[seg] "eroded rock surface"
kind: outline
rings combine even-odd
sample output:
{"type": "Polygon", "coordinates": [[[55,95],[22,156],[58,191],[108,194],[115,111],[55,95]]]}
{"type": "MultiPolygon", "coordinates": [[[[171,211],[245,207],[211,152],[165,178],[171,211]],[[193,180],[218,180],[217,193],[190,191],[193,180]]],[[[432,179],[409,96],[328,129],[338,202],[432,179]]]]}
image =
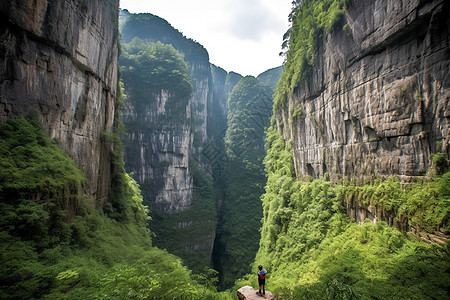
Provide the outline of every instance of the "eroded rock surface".
{"type": "Polygon", "coordinates": [[[118,73],[118,30],[117,25],[118,1],[103,0],[91,1],[52,0],[33,1],[11,0],[0,2],[0,120],[4,121],[15,116],[36,112],[47,133],[69,152],[74,160],[86,174],[88,180],[87,193],[95,197],[100,205],[107,199],[110,187],[110,152],[113,146],[104,137],[112,132],[115,126],[115,119],[118,73]]]}
{"type": "Polygon", "coordinates": [[[189,165],[189,154],[192,147],[191,130],[189,120],[190,105],[183,107],[178,118],[166,119],[165,105],[172,97],[169,92],[163,90],[145,105],[138,105],[138,100],[134,99],[134,91],[130,90],[123,117],[124,122],[128,130],[128,134],[122,138],[126,149],[124,158],[127,171],[133,172],[136,179],[142,188],[144,200],[161,211],[170,212],[185,210],[192,203],[193,180],[189,165]]]}
{"type": "Polygon", "coordinates": [[[310,78],[298,86],[288,105],[277,117],[278,126],[284,133],[286,140],[293,139],[293,154],[297,176],[321,177],[328,172],[334,181],[344,177],[399,176],[405,182],[415,177],[425,175],[432,167],[432,153],[441,152],[449,153],[450,131],[450,100],[449,2],[441,0],[428,1],[416,0],[370,0],[364,1],[349,1],[345,13],[345,27],[332,31],[326,38],[315,54],[315,61],[310,78]]]}

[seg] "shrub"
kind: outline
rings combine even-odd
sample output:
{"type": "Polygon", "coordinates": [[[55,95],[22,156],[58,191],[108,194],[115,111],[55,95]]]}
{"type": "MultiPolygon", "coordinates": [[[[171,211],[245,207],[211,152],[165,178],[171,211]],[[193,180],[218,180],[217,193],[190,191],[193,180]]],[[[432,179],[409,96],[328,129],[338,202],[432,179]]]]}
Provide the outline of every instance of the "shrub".
{"type": "Polygon", "coordinates": [[[444,173],[448,170],[448,160],[447,155],[448,154],[439,152],[439,153],[434,154],[432,155],[433,165],[435,169],[437,174],[440,175],[444,173]]]}

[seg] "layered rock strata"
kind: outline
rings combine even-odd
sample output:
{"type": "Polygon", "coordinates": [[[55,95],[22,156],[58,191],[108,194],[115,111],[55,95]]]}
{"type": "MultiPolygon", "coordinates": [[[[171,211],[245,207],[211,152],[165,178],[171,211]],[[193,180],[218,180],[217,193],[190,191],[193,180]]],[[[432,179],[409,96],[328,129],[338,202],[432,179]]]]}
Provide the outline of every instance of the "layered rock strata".
{"type": "Polygon", "coordinates": [[[288,108],[278,114],[277,120],[280,130],[284,126],[285,139],[293,139],[293,155],[297,177],[321,177],[328,172],[334,181],[344,177],[399,176],[406,182],[417,176],[425,175],[432,168],[432,154],[438,152],[449,153],[450,131],[450,98],[449,3],[443,0],[427,1],[372,0],[368,1],[348,1],[344,16],[345,23],[328,34],[314,55],[315,59],[311,75],[307,80],[297,87],[289,101],[288,108]]]}
{"type": "MultiPolygon", "coordinates": [[[[314,54],[314,63],[307,79],[294,89],[294,94],[288,100],[288,105],[277,113],[277,126],[287,140],[292,140],[293,158],[297,177],[323,177],[327,172],[332,181],[340,181],[344,178],[355,179],[361,183],[370,178],[399,177],[404,185],[417,178],[433,172],[433,153],[444,153],[448,160],[450,147],[450,2],[441,0],[426,1],[420,0],[379,0],[357,1],[347,1],[342,21],[336,25],[317,47],[314,54]]],[[[347,214],[359,223],[369,219],[375,222],[383,220],[405,232],[415,228],[409,228],[408,220],[402,217],[397,219],[394,213],[380,207],[368,207],[350,198],[346,204],[347,214]]]]}

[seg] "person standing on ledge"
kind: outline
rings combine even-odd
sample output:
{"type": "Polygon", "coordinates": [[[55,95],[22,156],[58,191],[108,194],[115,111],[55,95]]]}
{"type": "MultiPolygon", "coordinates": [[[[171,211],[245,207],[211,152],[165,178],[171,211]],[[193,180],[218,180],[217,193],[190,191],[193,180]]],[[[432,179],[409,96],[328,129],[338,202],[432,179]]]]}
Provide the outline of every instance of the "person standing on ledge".
{"type": "Polygon", "coordinates": [[[259,265],[258,268],[259,269],[258,276],[259,294],[260,295],[266,295],[265,294],[265,276],[266,278],[267,271],[263,269],[262,265],[259,265]],[[261,288],[263,292],[262,294],[261,293],[261,288]]]}

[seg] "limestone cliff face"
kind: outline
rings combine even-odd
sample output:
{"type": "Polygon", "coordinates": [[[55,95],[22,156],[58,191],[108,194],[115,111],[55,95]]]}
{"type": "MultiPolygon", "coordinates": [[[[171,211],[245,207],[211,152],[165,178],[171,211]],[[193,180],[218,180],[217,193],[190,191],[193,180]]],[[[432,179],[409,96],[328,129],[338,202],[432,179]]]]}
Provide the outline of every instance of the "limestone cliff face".
{"type": "Polygon", "coordinates": [[[124,159],[127,171],[134,173],[134,177],[141,186],[144,199],[154,207],[166,212],[172,212],[186,209],[192,202],[193,180],[189,166],[189,155],[192,145],[190,125],[186,120],[190,120],[190,105],[183,107],[184,116],[180,118],[166,119],[166,111],[165,106],[171,96],[169,92],[162,90],[149,104],[138,106],[134,100],[133,90],[130,90],[128,96],[131,100],[126,102],[126,108],[123,115],[123,121],[128,129],[128,134],[122,138],[124,144],[126,148],[124,159]]]}
{"type": "Polygon", "coordinates": [[[311,76],[296,89],[286,108],[277,117],[278,127],[283,129],[286,139],[293,139],[293,154],[297,176],[321,177],[328,172],[335,181],[340,177],[399,176],[406,182],[412,177],[426,174],[432,166],[432,154],[438,152],[449,152],[450,132],[450,51],[449,18],[450,6],[448,1],[438,0],[431,1],[411,0],[370,0],[364,1],[349,1],[344,13],[345,26],[334,30],[327,36],[314,54],[315,58],[311,76]]]}
{"type": "MultiPolygon", "coordinates": [[[[242,76],[235,73],[228,74],[225,70],[210,64],[208,53],[204,47],[192,40],[185,37],[165,20],[151,14],[130,14],[125,10],[121,10],[121,31],[124,42],[129,42],[137,37],[148,43],[161,42],[165,44],[170,44],[183,55],[191,74],[193,87],[185,116],[181,120],[169,115],[164,123],[170,127],[172,122],[175,127],[178,121],[185,121],[189,119],[188,126],[183,125],[183,130],[167,131],[166,140],[175,141],[172,146],[179,149],[183,149],[183,154],[172,151],[175,155],[185,157],[184,163],[179,166],[187,171],[183,173],[186,177],[175,176],[174,180],[182,180],[171,184],[180,188],[187,200],[180,201],[181,197],[172,197],[166,193],[161,183],[168,179],[165,173],[157,170],[161,168],[161,162],[166,166],[172,165],[172,159],[166,160],[162,157],[157,157],[148,151],[158,152],[165,148],[164,141],[157,141],[158,137],[153,138],[152,148],[144,149],[137,135],[129,130],[130,135],[124,138],[125,150],[125,162],[127,170],[136,174],[136,178],[144,191],[144,200],[148,203],[155,203],[156,199],[165,199],[166,204],[160,207],[171,208],[166,212],[184,210],[189,206],[192,200],[192,192],[186,192],[193,186],[186,183],[192,182],[192,176],[187,165],[189,157],[195,160],[199,167],[207,173],[211,174],[217,165],[217,161],[224,153],[222,140],[226,129],[227,99],[233,88],[242,76]],[[141,144],[139,151],[136,147],[136,143],[141,144]],[[171,136],[176,132],[183,135],[171,136]],[[136,153],[146,153],[147,155],[136,155],[136,153]]],[[[154,108],[148,108],[148,118],[134,108],[132,103],[137,100],[133,89],[127,89],[128,98],[126,111],[124,115],[124,122],[127,128],[139,131],[144,127],[135,126],[135,123],[150,122],[155,125],[162,122],[151,118],[157,114],[154,108]]]]}
{"type": "Polygon", "coordinates": [[[125,43],[129,43],[136,37],[147,43],[158,43],[169,44],[182,54],[192,81],[192,92],[176,113],[165,111],[165,103],[169,102],[173,95],[164,89],[156,93],[149,90],[148,85],[158,85],[158,82],[139,83],[128,82],[124,71],[123,76],[127,98],[123,119],[128,135],[122,138],[125,148],[125,169],[133,173],[143,192],[144,202],[151,207],[153,221],[149,224],[156,236],[153,240],[156,245],[167,249],[172,253],[180,256],[188,266],[199,271],[210,264],[214,241],[217,218],[215,204],[220,201],[214,198],[212,175],[220,174],[220,170],[224,165],[224,152],[223,138],[226,128],[226,102],[229,94],[237,81],[232,80],[227,84],[228,72],[210,64],[208,52],[203,46],[185,37],[165,20],[151,14],[131,14],[121,11],[121,34],[125,43]],[[144,100],[148,105],[137,105],[144,100]]]}
{"type": "MultiPolygon", "coordinates": [[[[127,128],[137,129],[124,139],[125,149],[125,162],[127,171],[135,173],[139,183],[144,191],[144,201],[152,205],[157,204],[158,208],[162,209],[167,212],[184,210],[192,203],[192,175],[188,167],[189,157],[194,158],[206,170],[211,171],[207,163],[203,163],[201,156],[207,139],[208,115],[208,108],[211,104],[213,97],[213,83],[208,53],[201,45],[184,37],[179,31],[175,29],[165,20],[151,14],[130,14],[125,11],[121,11],[122,25],[122,37],[125,42],[130,42],[133,38],[137,37],[148,43],[160,42],[173,45],[176,50],[183,54],[193,80],[193,89],[184,114],[181,119],[170,115],[163,121],[156,118],[157,114],[161,114],[161,108],[149,107],[148,117],[133,107],[133,102],[137,101],[133,90],[127,89],[128,98],[124,121],[127,128]],[[141,124],[148,122],[155,124],[165,123],[166,131],[152,137],[135,135],[145,127],[129,125],[136,122],[141,124]],[[157,154],[163,152],[172,153],[172,159],[157,154]],[[166,172],[173,168],[178,168],[177,172],[170,174],[166,172]],[[149,146],[145,148],[143,143],[144,139],[149,146]],[[176,197],[168,191],[179,194],[176,197]],[[183,157],[179,163],[177,158],[183,157]],[[136,142],[141,146],[136,147],[136,142]],[[181,121],[182,127],[178,126],[181,121]]],[[[159,98],[165,98],[160,94],[159,98]]]]}
{"type": "Polygon", "coordinates": [[[52,0],[32,1],[12,0],[0,2],[0,88],[0,119],[4,120],[34,111],[38,112],[39,118],[50,137],[59,141],[61,147],[67,150],[86,175],[88,179],[87,193],[94,196],[100,205],[107,199],[110,183],[110,164],[109,153],[112,146],[103,138],[105,133],[111,133],[116,125],[114,118],[116,107],[118,72],[118,32],[117,23],[118,1],[103,0],[89,1],[52,0]]]}
{"type": "MultiPolygon", "coordinates": [[[[191,109],[194,125],[194,138],[196,147],[194,147],[192,155],[196,155],[198,161],[201,162],[200,155],[203,150],[202,144],[207,140],[208,114],[207,111],[212,98],[213,91],[212,90],[213,83],[209,59],[209,55],[206,49],[198,43],[185,37],[181,32],[174,28],[165,20],[157,16],[150,14],[130,14],[125,11],[121,11],[121,16],[123,23],[121,31],[122,37],[125,42],[130,42],[133,38],[137,37],[148,43],[155,43],[159,41],[165,44],[171,44],[178,51],[183,54],[192,76],[195,80],[193,82],[193,90],[190,102],[191,109]]],[[[202,165],[206,168],[208,166],[202,165]]]]}

